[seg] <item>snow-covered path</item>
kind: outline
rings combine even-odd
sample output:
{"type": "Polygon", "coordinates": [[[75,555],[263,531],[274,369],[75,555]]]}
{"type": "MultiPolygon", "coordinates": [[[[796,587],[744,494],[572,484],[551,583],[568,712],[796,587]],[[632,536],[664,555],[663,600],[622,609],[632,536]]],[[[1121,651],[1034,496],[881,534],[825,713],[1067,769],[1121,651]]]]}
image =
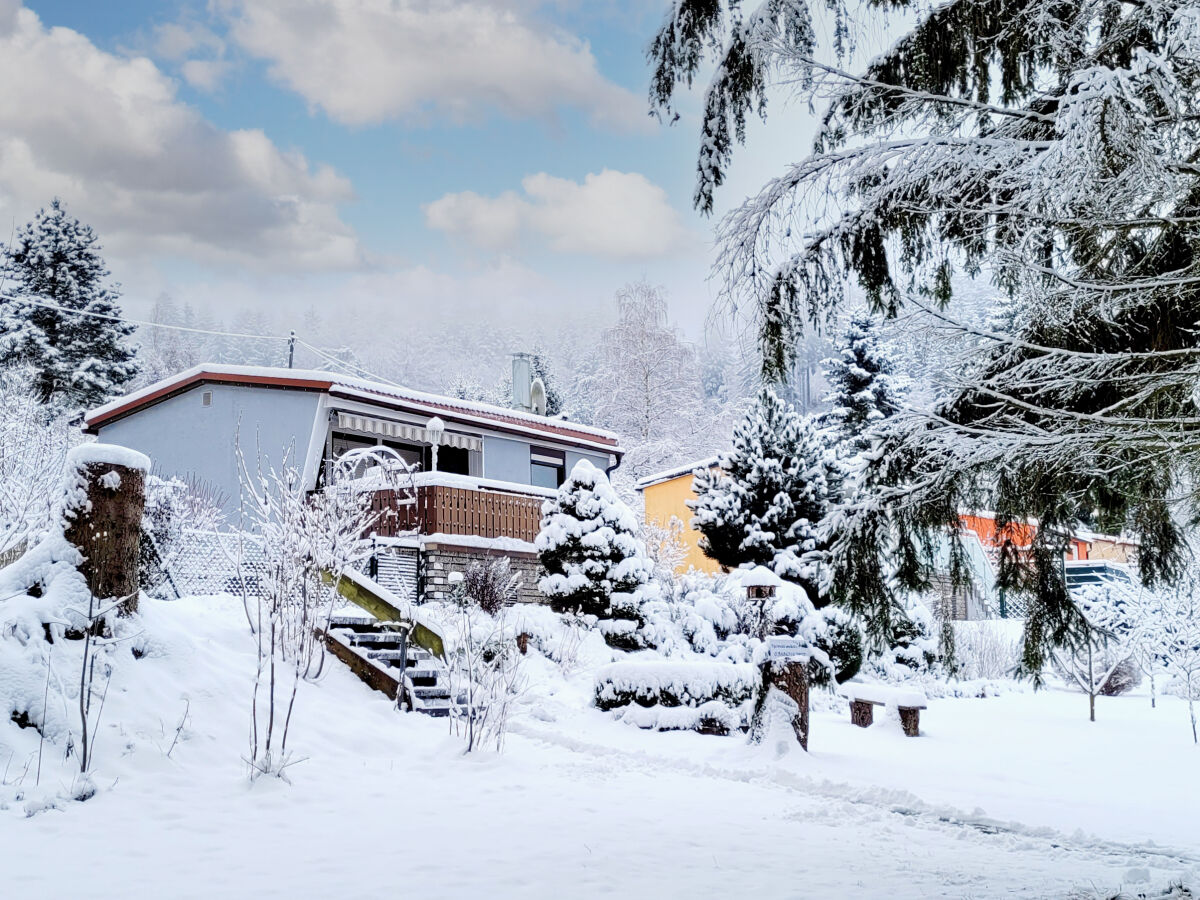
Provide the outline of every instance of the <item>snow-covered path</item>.
{"type": "MultiPolygon", "coordinates": [[[[930,788],[944,777],[950,795],[972,796],[960,787],[973,765],[985,793],[998,793],[984,770],[1006,726],[976,736],[980,760],[951,764],[965,749],[938,716],[978,728],[967,712],[983,706],[982,721],[1078,699],[1039,694],[932,704],[929,738],[907,742],[884,721],[867,732],[849,728],[837,712],[815,714],[813,756],[748,747],[740,740],[642,733],[578,706],[582,678],[517,722],[504,754],[463,757],[443,722],[398,714],[338,666],[302,697],[293,746],[308,759],[293,768],[291,786],[267,778],[248,786],[239,756],[245,743],[250,647],[236,606],[188,601],[146,609],[147,627],[162,638],[163,655],[139,661],[149,676],[123,685],[98,749],[100,794],[90,801],[24,818],[20,802],[0,815],[6,896],[335,897],[765,897],[1065,897],[1075,887],[1148,889],[1200,873],[1200,843],[1195,837],[1196,770],[1152,772],[1155,753],[1173,763],[1191,744],[1162,745],[1178,710],[1157,710],[1164,731],[1138,735],[1143,757],[1087,761],[1084,767],[1156,783],[1173,780],[1175,804],[1147,810],[1144,820],[1164,823],[1148,847],[1141,821],[1118,827],[1106,816],[1103,783],[1059,818],[1077,826],[1046,828],[1046,817],[1001,825],[930,788]],[[191,703],[188,729],[169,760],[166,755],[186,696],[191,703]]],[[[1021,770],[1014,791],[1036,780],[1062,807],[1076,780],[1021,770]]],[[[1059,745],[1016,761],[1024,767],[1054,763],[1059,745]]],[[[1010,808],[1038,810],[1019,797],[1010,808]]],[[[1115,790],[1117,813],[1129,800],[1115,790]]]]}

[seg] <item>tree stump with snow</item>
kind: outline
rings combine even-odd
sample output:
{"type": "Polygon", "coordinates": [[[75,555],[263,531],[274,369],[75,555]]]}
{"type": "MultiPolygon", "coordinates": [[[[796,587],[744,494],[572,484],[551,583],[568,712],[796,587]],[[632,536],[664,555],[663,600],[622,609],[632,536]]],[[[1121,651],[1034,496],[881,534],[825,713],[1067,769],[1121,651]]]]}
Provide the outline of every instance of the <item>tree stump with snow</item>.
{"type": "Polygon", "coordinates": [[[73,449],[68,458],[68,494],[64,509],[64,538],[79,550],[83,558],[79,568],[94,596],[101,599],[121,598],[120,614],[136,612],[139,586],[138,573],[139,548],[145,496],[145,477],[150,467],[150,460],[142,454],[115,445],[85,444],[73,449]]]}
{"type": "Polygon", "coordinates": [[[873,705],[871,702],[862,700],[852,700],[850,705],[851,711],[851,723],[856,726],[864,728],[869,727],[873,724],[873,705]]]}
{"type": "MultiPolygon", "coordinates": [[[[809,732],[809,684],[807,672],[807,661],[791,660],[789,661],[768,661],[763,666],[764,679],[763,684],[764,696],[773,687],[779,690],[795,703],[797,708],[792,717],[791,724],[797,739],[803,749],[807,752],[809,732]]],[[[761,731],[762,722],[751,723],[752,737],[757,729],[761,731]]]]}

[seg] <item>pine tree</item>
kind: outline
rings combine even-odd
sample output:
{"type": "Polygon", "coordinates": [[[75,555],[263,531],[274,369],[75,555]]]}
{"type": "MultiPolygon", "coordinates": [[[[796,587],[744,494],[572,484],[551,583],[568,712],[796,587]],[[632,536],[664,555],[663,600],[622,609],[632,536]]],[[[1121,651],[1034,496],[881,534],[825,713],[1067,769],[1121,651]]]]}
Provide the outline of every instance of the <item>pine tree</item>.
{"type": "Polygon", "coordinates": [[[803,586],[815,608],[824,607],[829,568],[824,563],[825,544],[819,528],[831,506],[840,499],[844,473],[812,417],[801,417],[769,387],[764,387],[746,416],[735,428],[732,450],[721,455],[717,467],[696,472],[694,487],[698,499],[688,502],[694,513],[691,525],[702,533],[701,546],[707,555],[729,569],[749,564],[768,566],[781,576],[803,586]]]}
{"type": "Polygon", "coordinates": [[[825,362],[825,378],[831,388],[825,399],[833,408],[825,417],[841,441],[853,451],[866,450],[872,443],[868,431],[899,410],[900,392],[894,373],[894,365],[881,343],[873,319],[865,315],[856,315],[851,320],[842,337],[840,353],[825,362]]]}
{"type": "Polygon", "coordinates": [[[110,274],[99,254],[98,240],[91,227],[68,215],[59,198],[20,230],[13,244],[3,247],[3,290],[0,294],[0,365],[27,364],[37,371],[36,388],[41,401],[55,400],[76,408],[99,405],[117,394],[137,374],[136,349],[126,341],[136,328],[110,317],[120,317],[118,288],[103,284],[110,274]]]}
{"type": "Polygon", "coordinates": [[[581,460],[574,467],[555,497],[544,502],[541,529],[534,543],[547,574],[538,585],[556,611],[579,609],[584,613],[604,617],[612,614],[614,608],[634,607],[637,592],[650,581],[652,565],[638,531],[638,522],[632,511],[619,498],[603,473],[587,460],[581,460]]]}

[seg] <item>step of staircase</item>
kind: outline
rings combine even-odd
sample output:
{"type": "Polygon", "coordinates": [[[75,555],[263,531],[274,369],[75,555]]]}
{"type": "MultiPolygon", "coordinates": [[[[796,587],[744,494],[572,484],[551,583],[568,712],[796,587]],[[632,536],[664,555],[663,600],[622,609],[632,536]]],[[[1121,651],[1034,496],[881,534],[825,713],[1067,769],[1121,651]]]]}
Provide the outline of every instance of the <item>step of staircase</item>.
{"type": "Polygon", "coordinates": [[[329,640],[335,655],[344,662],[369,686],[395,699],[400,687],[400,661],[408,663],[405,672],[410,688],[414,710],[435,717],[445,717],[452,713],[465,714],[462,697],[453,698],[446,667],[425,649],[409,644],[406,654],[399,649],[402,635],[389,623],[361,616],[334,616],[330,624],[329,640]]]}

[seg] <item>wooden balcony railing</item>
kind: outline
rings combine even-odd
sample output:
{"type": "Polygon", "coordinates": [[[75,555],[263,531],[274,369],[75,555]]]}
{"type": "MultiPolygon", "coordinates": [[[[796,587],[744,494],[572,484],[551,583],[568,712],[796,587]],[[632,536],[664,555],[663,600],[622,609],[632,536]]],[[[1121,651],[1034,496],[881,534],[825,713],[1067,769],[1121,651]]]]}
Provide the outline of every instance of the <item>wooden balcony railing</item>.
{"type": "Polygon", "coordinates": [[[403,492],[383,490],[374,493],[372,509],[381,514],[374,531],[381,537],[392,537],[415,531],[422,534],[449,534],[491,538],[513,538],[532,543],[540,528],[542,497],[494,489],[475,489],[450,485],[425,484],[415,487],[415,503],[403,492]]]}

